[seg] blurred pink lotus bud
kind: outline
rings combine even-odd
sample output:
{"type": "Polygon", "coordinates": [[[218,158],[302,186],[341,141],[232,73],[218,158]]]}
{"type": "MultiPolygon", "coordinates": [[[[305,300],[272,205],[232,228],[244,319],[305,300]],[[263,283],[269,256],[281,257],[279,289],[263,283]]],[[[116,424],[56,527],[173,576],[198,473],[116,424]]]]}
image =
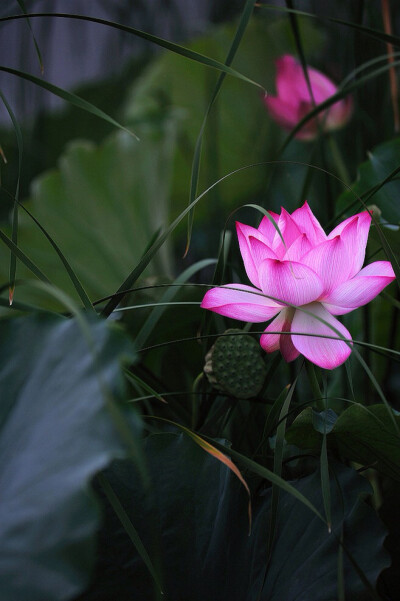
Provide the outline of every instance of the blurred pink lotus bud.
{"type": "MultiPolygon", "coordinates": [[[[308,75],[313,97],[311,98],[306,79],[301,65],[292,55],[285,55],[276,60],[277,72],[276,80],[277,96],[265,95],[264,102],[271,116],[279,125],[288,130],[293,129],[301,119],[317,106],[336,93],[337,89],[333,82],[320,72],[308,66],[308,75]]],[[[312,140],[318,135],[318,120],[323,131],[329,131],[337,129],[346,124],[352,113],[352,101],[351,96],[337,102],[314,118],[307,122],[296,135],[296,138],[303,140],[312,140]]]]}

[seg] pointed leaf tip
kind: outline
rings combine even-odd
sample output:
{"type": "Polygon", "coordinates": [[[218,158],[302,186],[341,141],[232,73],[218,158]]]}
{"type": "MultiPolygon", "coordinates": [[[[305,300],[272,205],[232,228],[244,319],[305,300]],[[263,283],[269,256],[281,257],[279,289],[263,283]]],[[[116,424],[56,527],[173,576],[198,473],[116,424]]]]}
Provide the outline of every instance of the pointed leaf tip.
{"type": "Polygon", "coordinates": [[[2,147],[0,145],[0,155],[5,165],[6,164],[8,163],[8,162],[5,154],[2,147]]]}

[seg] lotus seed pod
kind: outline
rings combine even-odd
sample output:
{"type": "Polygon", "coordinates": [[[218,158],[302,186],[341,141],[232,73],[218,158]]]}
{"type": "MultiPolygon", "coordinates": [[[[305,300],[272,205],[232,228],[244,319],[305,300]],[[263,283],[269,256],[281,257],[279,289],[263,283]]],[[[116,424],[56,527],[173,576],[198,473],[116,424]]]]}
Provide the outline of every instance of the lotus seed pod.
{"type": "Polygon", "coordinates": [[[228,334],[218,338],[206,356],[204,371],[210,383],[219,390],[230,394],[242,400],[256,396],[261,390],[266,374],[266,367],[261,355],[259,344],[249,335],[238,329],[229,329],[223,334],[228,334]]]}

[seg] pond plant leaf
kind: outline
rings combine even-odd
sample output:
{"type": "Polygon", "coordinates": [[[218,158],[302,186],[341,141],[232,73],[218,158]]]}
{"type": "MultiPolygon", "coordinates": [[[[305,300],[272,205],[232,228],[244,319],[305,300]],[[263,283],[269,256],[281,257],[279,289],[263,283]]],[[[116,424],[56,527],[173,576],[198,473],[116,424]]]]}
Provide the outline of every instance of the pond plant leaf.
{"type": "Polygon", "coordinates": [[[100,516],[97,503],[88,484],[95,474],[106,467],[114,458],[126,456],[123,443],[111,418],[109,406],[122,396],[121,359],[133,359],[131,344],[120,329],[97,318],[87,321],[92,341],[91,349],[77,321],[53,315],[40,314],[4,320],[0,323],[0,484],[1,488],[0,513],[0,599],[18,601],[57,601],[71,598],[87,586],[94,558],[95,538],[100,516]]]}
{"type": "MultiPolygon", "coordinates": [[[[271,487],[253,494],[253,532],[248,536],[246,493],[234,474],[223,464],[204,452],[184,435],[166,432],[150,436],[144,444],[151,481],[150,489],[146,492],[139,486],[130,462],[116,462],[105,473],[149,552],[153,562],[159,566],[165,600],[186,599],[197,601],[208,599],[228,599],[232,601],[330,601],[338,596],[338,558],[341,536],[343,540],[342,574],[347,597],[355,600],[364,589],[364,585],[349,559],[350,554],[365,578],[373,586],[379,573],[388,563],[388,556],[382,545],[385,532],[374,511],[363,499],[371,493],[368,482],[351,469],[331,461],[332,534],[316,515],[287,492],[280,492],[276,523],[276,536],[264,584],[271,499],[271,487]]],[[[100,536],[99,560],[91,588],[79,597],[79,601],[107,601],[112,598],[150,601],[154,599],[151,577],[110,509],[106,507],[105,526],[100,536]]],[[[318,472],[291,483],[323,512],[323,502],[320,487],[320,476],[318,472]]]]}

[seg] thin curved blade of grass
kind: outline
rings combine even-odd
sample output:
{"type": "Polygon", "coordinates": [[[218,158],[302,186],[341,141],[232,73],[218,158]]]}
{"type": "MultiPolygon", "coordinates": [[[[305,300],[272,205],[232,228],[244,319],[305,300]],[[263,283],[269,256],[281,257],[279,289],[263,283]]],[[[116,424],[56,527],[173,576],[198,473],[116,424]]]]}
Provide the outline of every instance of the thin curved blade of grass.
{"type": "MultiPolygon", "coordinates": [[[[342,336],[341,340],[349,344],[356,344],[362,347],[368,347],[382,356],[400,363],[400,351],[392,349],[355,339],[347,339],[342,336]]],[[[138,352],[145,352],[171,344],[176,344],[191,341],[198,341],[207,338],[215,338],[226,335],[228,334],[208,334],[206,335],[198,335],[179,339],[175,339],[138,349],[138,352]]],[[[297,335],[337,340],[338,336],[333,336],[314,334],[309,334],[304,332],[282,331],[269,331],[270,334],[297,335]]],[[[262,331],[252,331],[251,334],[260,335],[264,333],[263,329],[262,331]]],[[[316,400],[322,398],[321,396],[315,396],[316,400]]],[[[228,289],[227,285],[224,289],[228,289]]]]}
{"type": "Polygon", "coordinates": [[[145,564],[160,592],[162,595],[162,587],[160,578],[154,566],[146,549],[143,544],[137,531],[134,527],[129,517],[104,473],[97,474],[97,479],[103,490],[103,491],[125,531],[129,537],[142,560],[145,564]]]}
{"type": "Polygon", "coordinates": [[[296,9],[261,3],[256,3],[260,8],[271,9],[275,10],[275,11],[291,13],[317,20],[330,22],[345,26],[360,31],[385,43],[390,43],[396,46],[400,46],[400,38],[397,36],[391,35],[369,27],[341,19],[333,17],[319,15],[296,9]]]}
{"type": "MultiPolygon", "coordinates": [[[[380,63],[386,63],[388,58],[388,54],[384,54],[367,61],[363,63],[348,73],[346,77],[342,81],[340,86],[345,87],[347,83],[355,79],[359,74],[368,69],[380,63]]],[[[396,51],[389,55],[395,59],[400,58],[400,52],[396,51]]]]}
{"type": "Polygon", "coordinates": [[[221,445],[215,445],[214,441],[209,442],[188,428],[180,424],[167,419],[155,416],[151,416],[151,419],[155,419],[169,423],[180,429],[205,451],[229,468],[240,481],[246,490],[249,498],[248,512],[249,520],[249,535],[251,531],[252,516],[251,509],[251,497],[250,490],[240,471],[237,467],[225,454],[224,449],[229,450],[221,445]]]}
{"type": "Polygon", "coordinates": [[[200,306],[200,301],[176,301],[166,302],[156,301],[158,302],[140,304],[138,305],[126,306],[115,309],[114,313],[141,309],[146,308],[155,308],[160,307],[165,308],[173,306],[200,306]]]}
{"type": "Polygon", "coordinates": [[[355,397],[353,384],[353,380],[351,371],[349,363],[346,361],[345,365],[346,369],[346,372],[350,390],[352,398],[353,401],[356,402],[355,397]]]}
{"type": "MultiPolygon", "coordinates": [[[[16,246],[18,243],[18,206],[20,182],[22,166],[23,146],[23,139],[21,129],[13,111],[7,100],[0,90],[0,97],[4,104],[12,122],[17,140],[18,154],[18,171],[15,196],[12,213],[12,241],[16,246]]],[[[16,256],[11,252],[10,256],[9,279],[10,283],[9,288],[9,304],[12,305],[15,289],[16,267],[16,256]]]]}
{"type": "Polygon", "coordinates": [[[284,239],[280,229],[278,225],[275,221],[273,217],[269,214],[269,212],[262,207],[258,205],[253,204],[249,203],[251,204],[245,204],[242,208],[246,207],[253,208],[257,210],[267,217],[268,219],[274,227],[278,234],[285,248],[287,249],[287,247],[284,239]]]}
{"type": "Polygon", "coordinates": [[[337,578],[338,586],[338,601],[346,601],[345,596],[345,590],[344,567],[344,562],[343,549],[344,539],[343,524],[341,527],[338,551],[338,574],[337,578]]]}
{"type": "Polygon", "coordinates": [[[328,525],[328,530],[330,534],[332,529],[331,506],[330,481],[329,474],[329,466],[327,448],[327,443],[326,422],[324,419],[324,429],[320,457],[321,483],[321,489],[326,520],[328,525]]]}
{"type": "Polygon", "coordinates": [[[309,77],[308,70],[302,43],[300,31],[298,24],[297,15],[290,9],[293,9],[293,5],[292,0],[286,0],[286,5],[288,9],[290,22],[292,31],[296,46],[300,59],[309,94],[313,104],[315,106],[314,96],[309,77]]]}
{"type": "Polygon", "coordinates": [[[155,254],[182,220],[199,201],[211,190],[220,183],[229,177],[244,170],[257,166],[265,165],[265,162],[253,164],[242,167],[224,176],[210,186],[203,192],[188,206],[184,209],[159,237],[144,255],[136,267],[132,271],[116,292],[112,296],[102,311],[102,315],[108,317],[121,301],[129,289],[131,289],[138,278],[150,262],[155,254]]]}
{"type": "MultiPolygon", "coordinates": [[[[369,212],[379,237],[384,251],[391,263],[396,276],[396,282],[400,288],[400,266],[394,253],[388,241],[387,240],[382,228],[377,220],[367,206],[367,202],[385,185],[393,180],[400,171],[400,167],[397,167],[382,181],[360,195],[356,195],[356,202],[361,203],[365,210],[369,212]]],[[[339,217],[347,211],[347,209],[338,216],[339,217]]],[[[351,186],[347,186],[350,191],[352,191],[351,186]]]]}
{"type": "MultiPolygon", "coordinates": [[[[263,166],[271,163],[263,161],[241,167],[227,174],[212,184],[204,191],[187,207],[178,216],[157,239],[144,254],[141,260],[128,276],[117,291],[108,298],[110,299],[102,311],[102,315],[108,317],[118,305],[124,297],[132,288],[134,284],[157,252],[177,226],[193,207],[209,192],[226,179],[236,174],[251,168],[263,166]]],[[[283,238],[278,226],[266,210],[256,205],[245,205],[246,206],[253,206],[265,215],[271,220],[285,245],[283,238]]]]}
{"type": "MultiPolygon", "coordinates": [[[[229,218],[227,219],[222,235],[215,269],[212,278],[212,284],[218,283],[222,282],[228,258],[232,236],[230,231],[226,230],[229,218]]],[[[203,353],[205,356],[207,349],[207,339],[200,336],[201,332],[207,334],[210,332],[212,315],[208,312],[204,312],[198,327],[199,340],[202,340],[203,353]]]]}
{"type": "Polygon", "coordinates": [[[44,274],[23,252],[6,234],[0,230],[0,238],[10,249],[13,254],[22,261],[29,270],[41,280],[46,283],[50,283],[50,281],[44,274]]]}
{"type": "MultiPolygon", "coordinates": [[[[138,376],[128,370],[125,370],[125,375],[129,382],[140,392],[140,388],[150,394],[150,396],[146,398],[155,398],[161,402],[167,405],[167,401],[157,392],[150,386],[145,382],[138,376]]],[[[132,399],[131,402],[133,402],[140,399],[132,399]]],[[[140,397],[141,400],[147,397],[140,397]]]]}
{"type": "Polygon", "coordinates": [[[276,399],[268,413],[266,421],[264,428],[262,439],[263,441],[271,436],[277,425],[279,421],[282,410],[282,405],[287,397],[290,386],[289,383],[276,399]]]}
{"type": "MultiPolygon", "coordinates": [[[[376,227],[379,238],[381,242],[382,246],[392,265],[394,271],[396,275],[396,280],[399,287],[400,287],[400,266],[395,255],[392,250],[379,224],[372,214],[372,218],[376,227]]],[[[394,170],[381,182],[376,186],[371,194],[366,197],[365,202],[361,201],[365,207],[366,206],[366,202],[380,189],[387,183],[391,181],[400,171],[400,166],[394,170]]]]}
{"type": "Polygon", "coordinates": [[[54,240],[40,223],[26,207],[15,198],[15,203],[30,217],[39,228],[48,240],[58,255],[66,270],[77,293],[86,309],[90,311],[95,311],[91,302],[78,277],[75,273],[70,264],[54,240]]]}
{"type": "Polygon", "coordinates": [[[36,18],[65,18],[91,22],[110,27],[126,32],[148,41],[191,60],[195,61],[209,67],[225,73],[264,90],[263,86],[230,67],[214,59],[159,37],[137,29],[111,21],[83,15],[63,13],[29,13],[26,15],[16,15],[0,18],[0,23],[28,17],[31,19],[36,18]]]}
{"type": "Polygon", "coordinates": [[[321,485],[322,501],[324,505],[325,516],[328,524],[328,532],[332,533],[332,512],[331,489],[331,480],[329,476],[328,446],[327,443],[327,419],[326,419],[328,407],[328,379],[325,371],[322,371],[322,378],[324,399],[324,430],[322,434],[322,441],[320,457],[321,481],[321,485]]]}
{"type": "MultiPolygon", "coordinates": [[[[281,478],[282,474],[282,466],[285,438],[286,424],[289,408],[298,377],[296,378],[288,391],[285,389],[282,394],[286,395],[279,414],[279,424],[277,428],[275,441],[274,464],[274,474],[281,478]]],[[[275,484],[272,484],[271,506],[270,521],[270,527],[268,536],[267,553],[267,559],[271,557],[276,534],[278,505],[280,488],[275,484]]]]}
{"type": "Polygon", "coordinates": [[[160,300],[161,305],[155,308],[147,318],[134,340],[138,348],[141,348],[146,342],[165,311],[165,307],[164,303],[171,301],[180,289],[182,284],[186,283],[195,273],[211,265],[216,263],[216,259],[206,259],[197,262],[186,269],[173,282],[174,286],[168,289],[163,295],[160,300]]]}
{"type": "Polygon", "coordinates": [[[80,97],[59,87],[54,85],[47,81],[39,78],[29,73],[0,65],[0,71],[2,71],[31,82],[40,87],[65,100],[71,104],[96,116],[106,121],[116,127],[128,133],[137,139],[139,139],[136,134],[118,122],[106,113],[94,105],[80,97]]]}
{"type": "MultiPolygon", "coordinates": [[[[191,172],[189,198],[188,204],[190,205],[196,197],[197,192],[201,158],[202,141],[208,117],[221,88],[226,75],[226,73],[221,73],[219,77],[206,111],[196,142],[191,172]]],[[[246,0],[239,22],[236,32],[224,64],[230,66],[234,58],[254,9],[254,0],[246,0]]],[[[188,213],[187,239],[184,257],[186,256],[189,250],[194,218],[194,210],[188,213]]]]}
{"type": "Polygon", "coordinates": [[[224,446],[206,436],[204,438],[211,441],[214,446],[218,449],[225,452],[235,459],[250,471],[265,479],[291,495],[312,511],[322,522],[326,524],[326,520],[312,503],[294,487],[282,478],[278,476],[272,471],[232,449],[224,446]]]}
{"type": "Polygon", "coordinates": [[[17,0],[18,3],[22,11],[26,17],[26,20],[31,33],[36,52],[38,59],[41,73],[43,76],[44,70],[44,66],[40,49],[33,31],[31,25],[25,5],[24,1],[22,0],[17,0]]]}

